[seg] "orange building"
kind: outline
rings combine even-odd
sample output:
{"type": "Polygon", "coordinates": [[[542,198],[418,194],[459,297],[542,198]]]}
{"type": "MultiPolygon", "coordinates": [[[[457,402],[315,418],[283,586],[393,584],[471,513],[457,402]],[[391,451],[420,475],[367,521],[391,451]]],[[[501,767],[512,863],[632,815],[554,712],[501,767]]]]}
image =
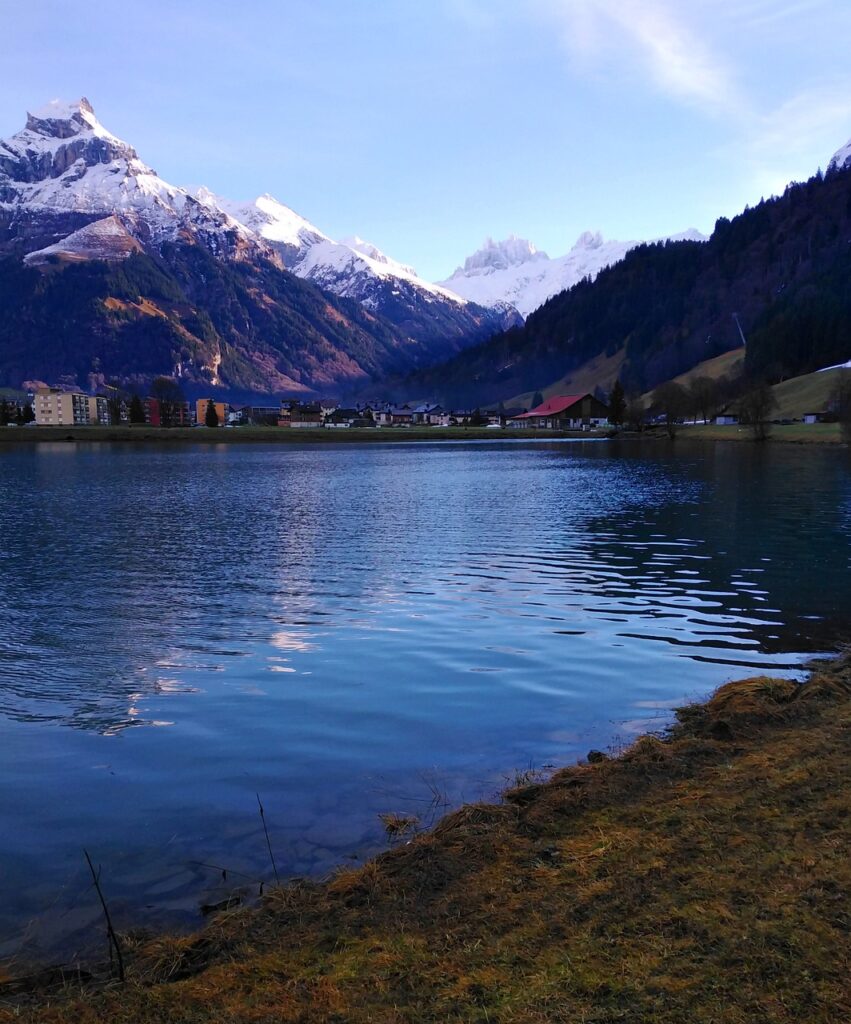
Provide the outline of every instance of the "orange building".
{"type": "Polygon", "coordinates": [[[219,402],[209,398],[204,398],[196,400],[196,422],[200,425],[205,425],[208,403],[212,400],[218,419],[218,425],[221,427],[227,423],[227,417],[229,409],[227,403],[219,402]]]}

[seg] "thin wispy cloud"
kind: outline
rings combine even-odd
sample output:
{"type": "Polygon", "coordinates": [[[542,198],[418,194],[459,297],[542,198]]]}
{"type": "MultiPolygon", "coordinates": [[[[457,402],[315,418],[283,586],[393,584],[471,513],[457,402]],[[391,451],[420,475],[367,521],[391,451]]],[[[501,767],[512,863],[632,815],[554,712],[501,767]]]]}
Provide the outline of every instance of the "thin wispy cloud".
{"type": "Polygon", "coordinates": [[[776,26],[781,26],[796,18],[803,16],[816,16],[828,6],[825,0],[792,0],[792,2],[780,3],[775,0],[757,0],[752,3],[740,3],[731,10],[731,19],[751,29],[764,29],[776,26]]]}
{"type": "MultiPolygon", "coordinates": [[[[764,50],[769,37],[794,52],[794,42],[814,26],[826,24],[821,16],[831,5],[824,0],[747,0],[720,12],[716,0],[694,0],[687,5],[669,0],[529,0],[530,9],[558,27],[573,73],[587,76],[627,76],[676,104],[689,107],[717,122],[722,120],[727,140],[717,152],[734,161],[759,195],[779,192],[805,168],[813,172],[812,153],[821,153],[823,163],[851,131],[851,74],[797,81],[790,74],[786,96],[762,97],[753,73],[764,70],[764,50]]],[[[846,23],[833,10],[837,31],[846,23]]],[[[845,16],[851,29],[850,11],[845,16]]]]}
{"type": "Polygon", "coordinates": [[[649,79],[656,89],[676,100],[699,106],[709,113],[727,114],[741,110],[743,99],[738,90],[733,71],[724,58],[716,53],[676,7],[661,0],[541,0],[536,6],[543,14],[556,22],[568,53],[587,69],[598,61],[610,69],[613,63],[630,68],[649,79]]]}
{"type": "MultiPolygon", "coordinates": [[[[751,132],[739,147],[739,153],[748,162],[760,194],[779,194],[796,174],[796,169],[807,164],[809,155],[815,152],[823,153],[822,169],[826,169],[827,160],[832,152],[840,146],[851,132],[851,77],[802,90],[771,111],[756,119],[751,132]]],[[[814,172],[816,168],[812,165],[809,172],[814,172]]]]}

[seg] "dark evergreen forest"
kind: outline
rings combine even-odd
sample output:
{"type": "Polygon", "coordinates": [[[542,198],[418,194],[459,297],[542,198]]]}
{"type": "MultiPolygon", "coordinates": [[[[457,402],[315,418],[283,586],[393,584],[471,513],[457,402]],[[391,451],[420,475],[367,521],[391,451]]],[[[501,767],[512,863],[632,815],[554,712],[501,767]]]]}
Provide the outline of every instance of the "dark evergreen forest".
{"type": "Polygon", "coordinates": [[[528,318],[525,326],[502,333],[442,364],[413,375],[401,386],[411,394],[432,394],[451,404],[483,404],[546,387],[600,354],[626,353],[620,378],[629,393],[642,393],[705,360],[742,345],[737,318],[747,339],[746,372],[752,380],[773,382],[851,358],[851,169],[789,186],[783,195],[767,200],[731,219],[718,219],[709,242],[671,242],[638,246],[618,263],[553,298],[528,318]]]}

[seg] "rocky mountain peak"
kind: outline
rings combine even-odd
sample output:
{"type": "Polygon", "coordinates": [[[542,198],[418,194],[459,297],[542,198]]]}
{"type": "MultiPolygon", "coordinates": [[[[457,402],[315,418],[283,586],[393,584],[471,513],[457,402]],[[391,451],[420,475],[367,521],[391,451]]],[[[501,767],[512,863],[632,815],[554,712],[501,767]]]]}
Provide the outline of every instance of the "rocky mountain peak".
{"type": "Polygon", "coordinates": [[[400,263],[390,258],[374,244],[356,235],[341,239],[340,244],[362,255],[366,256],[377,264],[381,264],[412,277],[418,277],[416,269],[409,265],[400,263]]]}
{"type": "Polygon", "coordinates": [[[84,97],[77,101],[69,103],[54,99],[41,108],[27,114],[26,131],[49,138],[63,139],[72,137],[83,132],[101,128],[90,102],[84,97]]]}
{"type": "Polygon", "coordinates": [[[497,242],[489,236],[478,251],[466,259],[463,267],[459,267],[453,276],[476,276],[521,265],[529,262],[548,259],[547,254],[539,250],[528,240],[512,234],[506,239],[497,242]]]}
{"type": "Polygon", "coordinates": [[[84,97],[74,102],[52,101],[43,107],[27,113],[26,127],[6,140],[0,140],[0,198],[8,202],[10,197],[4,195],[4,182],[32,183],[59,178],[75,166],[78,178],[87,168],[119,160],[139,162],[135,150],[106,130],[99,122],[89,101],[84,97]]]}
{"type": "Polygon", "coordinates": [[[573,251],[580,250],[590,250],[599,249],[605,244],[602,232],[584,231],[579,236],[573,247],[573,251]]]}

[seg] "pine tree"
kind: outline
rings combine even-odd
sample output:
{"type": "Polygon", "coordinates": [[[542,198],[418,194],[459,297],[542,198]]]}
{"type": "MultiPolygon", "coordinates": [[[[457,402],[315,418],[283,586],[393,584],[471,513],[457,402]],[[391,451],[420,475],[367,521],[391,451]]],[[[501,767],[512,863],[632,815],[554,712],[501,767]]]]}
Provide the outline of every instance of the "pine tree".
{"type": "Polygon", "coordinates": [[[623,386],[618,378],[614,384],[609,399],[609,422],[616,426],[622,425],[625,419],[626,407],[626,401],[623,386]]]}
{"type": "Polygon", "coordinates": [[[533,409],[543,404],[544,400],[542,393],[540,391],[536,391],[533,397],[532,402],[532,407],[533,409]]]}
{"type": "Polygon", "coordinates": [[[219,426],[219,417],[214,403],[212,399],[209,399],[207,405],[205,416],[205,425],[211,428],[215,428],[219,426]]]}
{"type": "Polygon", "coordinates": [[[131,398],[129,409],[129,420],[131,424],[145,424],[145,413],[143,404],[138,394],[134,393],[131,398]]]}
{"type": "Polygon", "coordinates": [[[10,415],[9,408],[5,399],[1,399],[0,402],[0,426],[6,426],[10,420],[10,415]]]}

